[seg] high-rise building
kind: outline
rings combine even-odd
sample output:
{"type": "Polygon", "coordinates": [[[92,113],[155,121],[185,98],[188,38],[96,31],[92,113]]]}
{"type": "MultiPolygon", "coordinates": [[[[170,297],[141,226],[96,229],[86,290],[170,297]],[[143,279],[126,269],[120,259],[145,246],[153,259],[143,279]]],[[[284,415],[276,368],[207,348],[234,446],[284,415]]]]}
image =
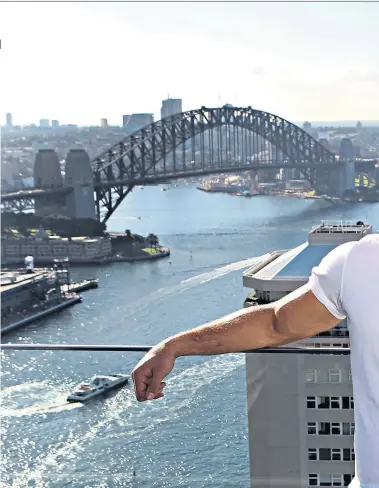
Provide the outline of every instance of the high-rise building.
{"type": "Polygon", "coordinates": [[[6,127],[10,128],[14,126],[13,125],[12,114],[10,113],[6,113],[6,127]]]}
{"type": "Polygon", "coordinates": [[[356,155],[356,154],[352,141],[348,138],[343,138],[341,141],[339,155],[341,160],[351,160],[355,159],[356,155]]]}
{"type": "Polygon", "coordinates": [[[166,98],[168,99],[162,101],[161,114],[161,119],[182,112],[182,99],[176,99],[166,98]]]}
{"type": "Polygon", "coordinates": [[[303,127],[304,131],[309,132],[312,130],[312,126],[310,122],[307,121],[303,123],[303,127]]]}
{"type": "Polygon", "coordinates": [[[105,118],[101,118],[100,124],[102,128],[104,128],[108,126],[108,120],[105,118]]]}
{"type": "MultiPolygon", "coordinates": [[[[297,488],[312,486],[348,486],[354,474],[354,403],[349,355],[263,354],[246,354],[246,367],[251,469],[251,487],[267,488],[275,486],[297,488]]],[[[324,222],[309,231],[307,242],[291,250],[272,253],[266,260],[243,272],[243,284],[255,291],[245,300],[245,306],[259,305],[277,300],[307,283],[313,267],[318,265],[324,256],[337,246],[345,242],[359,240],[372,232],[372,226],[366,223],[334,223],[324,222]]],[[[345,319],[334,328],[288,346],[297,346],[319,348],[348,348],[350,343],[347,325],[345,319]]]]}
{"type": "Polygon", "coordinates": [[[53,129],[57,129],[59,126],[59,121],[57,120],[52,120],[51,122],[51,126],[53,129]]]}
{"type": "Polygon", "coordinates": [[[40,127],[46,128],[50,126],[50,122],[49,119],[40,119],[39,124],[40,127]]]}
{"type": "Polygon", "coordinates": [[[142,128],[151,124],[154,122],[154,115],[150,113],[136,113],[129,116],[123,116],[123,121],[125,117],[129,117],[126,123],[127,124],[123,123],[123,126],[128,133],[132,133],[141,129],[142,128]]]}
{"type": "Polygon", "coordinates": [[[130,114],[126,114],[122,116],[122,123],[123,127],[126,127],[128,124],[131,116],[130,114]]]}

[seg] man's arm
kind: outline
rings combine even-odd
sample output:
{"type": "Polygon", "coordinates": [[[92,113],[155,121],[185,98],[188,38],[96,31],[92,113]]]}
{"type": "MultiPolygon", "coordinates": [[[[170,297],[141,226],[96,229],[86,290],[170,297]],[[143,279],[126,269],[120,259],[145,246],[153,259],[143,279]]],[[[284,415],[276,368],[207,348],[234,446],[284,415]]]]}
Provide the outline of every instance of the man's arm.
{"type": "Polygon", "coordinates": [[[137,399],[141,401],[156,399],[163,396],[162,391],[165,385],[162,381],[172,369],[176,358],[181,356],[192,355],[210,355],[235,352],[291,343],[329,329],[336,325],[341,320],[333,315],[315,296],[307,284],[281,299],[268,305],[246,308],[221,318],[213,322],[168,338],[153,348],[138,364],[132,373],[137,399]]]}

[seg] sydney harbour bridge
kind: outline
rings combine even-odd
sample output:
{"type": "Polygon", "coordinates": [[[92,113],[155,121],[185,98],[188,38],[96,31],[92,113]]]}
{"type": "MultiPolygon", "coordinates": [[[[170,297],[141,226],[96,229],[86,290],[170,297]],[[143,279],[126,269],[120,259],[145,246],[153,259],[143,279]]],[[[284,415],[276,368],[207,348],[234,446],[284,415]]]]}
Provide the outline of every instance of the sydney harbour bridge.
{"type": "MultiPolygon", "coordinates": [[[[94,195],[94,211],[98,219],[106,222],[131,190],[138,185],[155,184],[181,178],[228,172],[271,170],[297,168],[314,187],[335,193],[345,191],[349,186],[349,171],[353,182],[355,161],[343,161],[298,126],[276,115],[248,107],[240,108],[227,105],[220,108],[202,108],[173,115],[144,127],[128,136],[89,162],[91,171],[89,172],[90,198],[94,195]]],[[[71,199],[77,185],[83,186],[83,181],[79,182],[76,176],[58,186],[42,180],[32,189],[0,194],[3,209],[17,209],[40,200],[46,202],[53,199],[71,199]]],[[[376,161],[366,161],[372,166],[376,161]]]]}

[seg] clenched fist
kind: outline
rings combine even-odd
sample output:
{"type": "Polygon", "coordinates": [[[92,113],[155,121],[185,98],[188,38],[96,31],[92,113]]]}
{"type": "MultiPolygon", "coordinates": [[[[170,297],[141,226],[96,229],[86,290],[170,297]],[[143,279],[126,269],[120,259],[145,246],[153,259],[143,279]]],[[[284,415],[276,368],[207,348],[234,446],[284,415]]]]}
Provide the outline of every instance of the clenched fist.
{"type": "Polygon", "coordinates": [[[164,396],[163,390],[166,384],[163,380],[172,370],[175,362],[176,357],[172,349],[168,344],[160,343],[152,348],[141,360],[133,370],[132,375],[136,397],[138,401],[142,402],[148,400],[158,399],[164,396]]]}

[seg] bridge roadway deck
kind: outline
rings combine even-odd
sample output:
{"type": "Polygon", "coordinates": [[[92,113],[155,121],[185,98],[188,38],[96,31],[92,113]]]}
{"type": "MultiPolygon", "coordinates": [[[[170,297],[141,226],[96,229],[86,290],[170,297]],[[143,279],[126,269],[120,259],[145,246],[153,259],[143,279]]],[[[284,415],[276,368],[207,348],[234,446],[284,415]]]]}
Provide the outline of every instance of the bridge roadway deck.
{"type": "MultiPolygon", "coordinates": [[[[160,171],[142,177],[111,180],[95,183],[95,190],[100,189],[111,188],[119,185],[126,186],[134,186],[157,183],[161,183],[180,178],[205,176],[214,174],[240,172],[252,170],[258,170],[296,168],[301,169],[303,168],[310,169],[331,168],[331,163],[322,163],[314,164],[304,163],[296,164],[294,163],[286,164],[278,163],[255,164],[239,166],[233,165],[220,167],[216,166],[211,166],[206,169],[190,169],[168,170],[164,173],[160,171]]],[[[20,190],[16,192],[1,192],[1,201],[6,201],[42,198],[51,195],[64,194],[68,194],[72,191],[72,187],[58,187],[56,188],[44,188],[46,189],[31,188],[27,190],[20,190]]],[[[375,164],[376,160],[356,160],[357,164],[371,165],[375,164]]],[[[333,167],[340,166],[344,163],[337,161],[333,163],[333,167]]]]}
{"type": "Polygon", "coordinates": [[[51,195],[64,194],[68,194],[72,191],[72,187],[57,187],[55,188],[51,188],[45,189],[31,188],[27,190],[20,190],[16,192],[15,191],[9,192],[1,192],[1,201],[6,201],[28,199],[32,199],[44,197],[51,195]]]}

